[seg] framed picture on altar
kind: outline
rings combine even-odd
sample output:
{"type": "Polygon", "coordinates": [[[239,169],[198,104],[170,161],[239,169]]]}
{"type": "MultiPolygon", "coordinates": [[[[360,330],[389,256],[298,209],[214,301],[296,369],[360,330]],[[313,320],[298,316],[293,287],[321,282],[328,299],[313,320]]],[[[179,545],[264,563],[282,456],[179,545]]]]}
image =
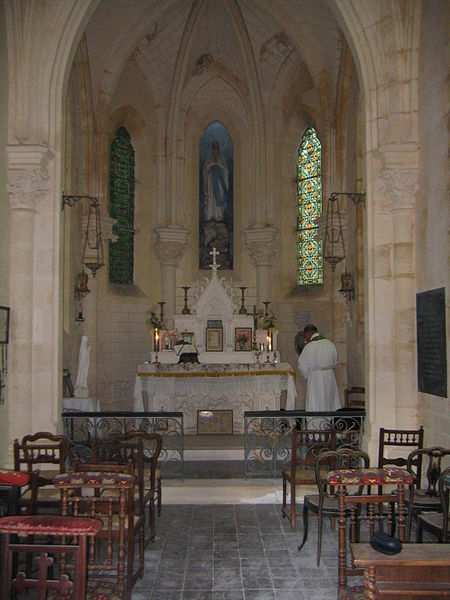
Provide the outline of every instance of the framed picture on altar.
{"type": "Polygon", "coordinates": [[[244,328],[235,328],[235,343],[234,347],[235,351],[251,351],[252,347],[252,328],[244,328]]]}
{"type": "Polygon", "coordinates": [[[206,351],[217,352],[221,352],[223,349],[223,328],[207,327],[206,330],[206,351]]]}
{"type": "Polygon", "coordinates": [[[188,332],[184,331],[180,333],[181,338],[185,343],[194,345],[194,333],[192,332],[188,332]]]}

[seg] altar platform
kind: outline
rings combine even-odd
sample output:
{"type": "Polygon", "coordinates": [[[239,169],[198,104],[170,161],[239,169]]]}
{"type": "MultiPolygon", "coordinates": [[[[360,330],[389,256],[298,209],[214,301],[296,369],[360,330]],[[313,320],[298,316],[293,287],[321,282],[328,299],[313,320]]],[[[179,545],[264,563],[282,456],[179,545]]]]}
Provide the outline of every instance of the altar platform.
{"type": "Polygon", "coordinates": [[[186,434],[199,433],[199,412],[210,412],[212,418],[215,411],[223,413],[227,411],[232,423],[228,430],[217,429],[216,433],[242,434],[244,430],[244,411],[267,411],[285,409],[294,411],[296,397],[295,374],[291,365],[287,363],[237,364],[199,364],[195,363],[173,364],[144,363],[137,366],[134,394],[133,411],[166,412],[182,412],[184,417],[184,430],[186,434]]]}

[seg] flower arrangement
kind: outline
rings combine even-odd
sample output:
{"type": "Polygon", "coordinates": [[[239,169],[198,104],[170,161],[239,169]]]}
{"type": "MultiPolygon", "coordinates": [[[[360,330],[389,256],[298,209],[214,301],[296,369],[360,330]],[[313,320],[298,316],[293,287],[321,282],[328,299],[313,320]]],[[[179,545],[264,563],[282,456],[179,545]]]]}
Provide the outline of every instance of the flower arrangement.
{"type": "Polygon", "coordinates": [[[271,329],[275,327],[276,318],[273,312],[274,311],[269,310],[267,313],[263,310],[261,310],[257,312],[257,320],[261,322],[262,324],[262,329],[266,329],[267,330],[271,329]]]}
{"type": "Polygon", "coordinates": [[[148,327],[152,327],[155,329],[162,329],[162,323],[154,311],[150,310],[145,313],[150,316],[146,319],[146,323],[148,327]]]}
{"type": "Polygon", "coordinates": [[[247,333],[243,332],[239,332],[235,337],[235,341],[239,346],[242,351],[249,341],[249,337],[247,333]]]}

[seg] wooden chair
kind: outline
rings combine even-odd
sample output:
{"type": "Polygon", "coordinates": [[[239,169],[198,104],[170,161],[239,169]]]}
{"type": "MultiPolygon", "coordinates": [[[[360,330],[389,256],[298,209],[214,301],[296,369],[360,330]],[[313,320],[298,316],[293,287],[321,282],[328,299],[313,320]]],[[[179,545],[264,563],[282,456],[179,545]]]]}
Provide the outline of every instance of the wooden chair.
{"type": "Polygon", "coordinates": [[[136,484],[135,489],[135,500],[138,513],[144,514],[144,506],[149,505],[149,515],[148,519],[150,530],[150,539],[153,543],[155,536],[155,520],[154,515],[155,500],[161,502],[161,488],[160,471],[157,467],[157,462],[162,446],[162,438],[159,434],[143,432],[132,432],[125,434],[120,434],[108,441],[95,441],[93,447],[93,461],[103,463],[115,462],[124,463],[131,459],[135,467],[136,484]]]}
{"type": "Polygon", "coordinates": [[[344,408],[365,408],[365,400],[364,396],[365,392],[365,388],[358,386],[352,386],[344,389],[344,408]]]}
{"type": "Polygon", "coordinates": [[[29,473],[21,471],[16,471],[5,469],[0,469],[0,497],[3,501],[0,506],[0,515],[1,517],[5,516],[16,515],[18,511],[19,500],[22,487],[28,486],[31,476],[29,473]]]}
{"type": "MultiPolygon", "coordinates": [[[[293,428],[291,432],[291,451],[289,468],[282,471],[282,516],[290,519],[292,532],[296,530],[296,515],[301,514],[296,512],[296,487],[302,485],[316,485],[315,466],[316,458],[320,452],[327,450],[334,450],[336,445],[336,433],[334,429],[323,430],[315,429],[297,429],[293,428]],[[287,489],[288,483],[290,492],[290,506],[288,510],[287,506],[287,489]]],[[[327,474],[326,471],[321,474],[326,478],[327,474]]]]}
{"type": "MultiPolygon", "coordinates": [[[[320,566],[323,519],[327,517],[331,519],[336,519],[339,515],[338,499],[336,491],[333,487],[329,486],[324,478],[324,473],[331,469],[334,470],[348,468],[368,468],[370,463],[369,455],[363,451],[345,448],[332,451],[328,451],[322,452],[317,456],[315,464],[315,478],[319,494],[315,495],[305,495],[303,507],[303,538],[301,543],[298,547],[299,552],[303,547],[307,541],[309,510],[318,515],[318,535],[317,558],[317,566],[320,566]]],[[[364,488],[360,487],[356,493],[361,494],[364,488]]]]}
{"type": "Polygon", "coordinates": [[[24,436],[20,442],[16,439],[13,446],[14,458],[14,470],[19,471],[24,470],[30,474],[30,483],[19,499],[19,510],[24,509],[27,513],[36,514],[40,509],[57,508],[60,504],[60,492],[53,487],[53,476],[66,471],[66,461],[69,453],[70,441],[63,435],[58,435],[48,432],[39,432],[24,436]]]}
{"type": "Polygon", "coordinates": [[[407,458],[407,469],[413,477],[413,484],[410,488],[409,494],[406,495],[405,502],[408,509],[408,539],[410,539],[411,528],[413,519],[417,518],[417,515],[425,511],[439,512],[441,509],[441,500],[439,495],[438,484],[442,469],[442,462],[445,457],[450,455],[450,450],[437,446],[414,450],[407,458]],[[420,461],[421,467],[421,472],[422,476],[419,480],[419,470],[417,465],[420,461]],[[425,473],[425,482],[423,476],[425,473]]]}
{"type": "Polygon", "coordinates": [[[449,515],[450,476],[450,466],[441,473],[438,486],[441,504],[439,513],[422,513],[417,516],[417,526],[416,541],[422,544],[423,538],[423,531],[424,529],[438,538],[440,542],[446,543],[450,542],[449,515]]]}
{"type": "Polygon", "coordinates": [[[0,600],[9,600],[19,594],[32,590],[37,590],[37,599],[46,598],[49,589],[66,598],[71,591],[72,600],[84,600],[86,596],[86,576],[87,538],[92,538],[101,530],[102,521],[90,518],[74,518],[66,516],[46,515],[17,515],[0,518],[0,532],[3,533],[0,576],[0,600]],[[36,555],[34,562],[37,572],[34,577],[22,571],[16,572],[17,558],[19,554],[36,555]],[[60,570],[60,578],[52,577],[56,557],[63,557],[66,565],[68,555],[72,558],[71,566],[72,582],[67,573],[68,569],[60,570]],[[45,541],[40,540],[35,542],[29,540],[36,540],[45,535],[45,541]],[[24,540],[23,534],[28,534],[24,540]]]}
{"type": "Polygon", "coordinates": [[[158,517],[161,513],[162,496],[161,487],[161,471],[157,464],[162,447],[162,438],[161,434],[139,431],[132,431],[115,437],[113,442],[121,447],[127,447],[131,449],[136,449],[138,464],[138,483],[141,487],[140,493],[143,497],[143,503],[149,506],[149,525],[151,533],[151,541],[153,542],[155,538],[155,501],[157,505],[158,517]]]}
{"type": "MultiPolygon", "coordinates": [[[[95,539],[95,544],[91,544],[88,560],[89,586],[93,585],[93,579],[108,579],[114,583],[115,592],[125,599],[130,599],[133,586],[138,577],[142,577],[144,572],[144,556],[143,535],[140,536],[138,565],[134,567],[135,534],[143,532],[144,524],[144,515],[135,515],[134,506],[134,483],[133,466],[131,462],[127,465],[105,465],[105,471],[80,471],[62,474],[55,477],[55,485],[62,493],[62,515],[82,516],[88,515],[102,520],[102,527],[95,539]]],[[[98,469],[99,465],[84,465],[82,467],[98,469]]]]}
{"type": "Polygon", "coordinates": [[[413,482],[413,476],[405,470],[397,467],[377,469],[348,469],[332,471],[328,474],[328,484],[337,488],[339,513],[338,526],[338,598],[345,598],[350,597],[353,590],[347,588],[347,576],[359,576],[363,575],[363,570],[348,566],[347,559],[346,532],[347,524],[350,524],[350,539],[352,543],[359,541],[359,534],[362,522],[366,525],[369,537],[386,522],[388,534],[393,535],[394,519],[394,510],[398,515],[398,535],[401,542],[405,541],[405,509],[404,502],[405,488],[413,482]],[[370,490],[370,486],[383,487],[383,494],[353,494],[348,491],[352,486],[365,487],[370,490]],[[387,511],[377,510],[380,505],[387,506],[387,511]]]}

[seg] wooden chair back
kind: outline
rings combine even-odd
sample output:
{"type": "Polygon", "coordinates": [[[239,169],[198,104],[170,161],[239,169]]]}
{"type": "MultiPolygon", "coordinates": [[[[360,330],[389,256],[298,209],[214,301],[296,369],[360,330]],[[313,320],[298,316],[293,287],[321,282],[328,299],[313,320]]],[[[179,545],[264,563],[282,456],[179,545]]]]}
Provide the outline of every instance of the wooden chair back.
{"type": "MultiPolygon", "coordinates": [[[[392,465],[405,468],[407,464],[407,457],[413,449],[423,449],[424,433],[423,425],[416,430],[412,430],[390,429],[380,428],[379,434],[378,467],[381,468],[392,465]],[[405,449],[407,453],[405,456],[398,456],[393,457],[389,455],[392,448],[400,449],[405,449]]],[[[421,479],[422,461],[422,454],[418,454],[414,459],[413,463],[415,467],[417,476],[419,480],[421,479]]]]}
{"type": "Polygon", "coordinates": [[[344,408],[365,408],[365,388],[360,386],[352,386],[344,389],[344,408]]]}
{"type": "Polygon", "coordinates": [[[406,463],[406,468],[414,476],[414,487],[415,491],[422,490],[429,496],[438,496],[438,484],[442,469],[442,462],[445,457],[450,455],[450,450],[439,446],[432,446],[434,447],[423,448],[415,450],[409,454],[406,463]],[[416,465],[420,464],[420,468],[416,465]]]}
{"type": "Polygon", "coordinates": [[[55,491],[53,485],[53,476],[66,471],[66,464],[69,453],[70,441],[63,435],[59,435],[48,432],[37,432],[37,433],[25,435],[20,442],[17,438],[13,443],[14,469],[18,471],[24,470],[31,474],[29,487],[24,491],[19,500],[19,508],[24,507],[27,512],[35,513],[41,508],[58,506],[60,501],[60,494],[55,491]]]}
{"type": "Polygon", "coordinates": [[[336,444],[336,431],[333,429],[324,430],[314,429],[293,429],[291,435],[291,459],[290,463],[291,481],[296,481],[306,485],[313,485],[316,481],[315,468],[316,460],[320,453],[326,451],[335,450],[336,444]]]}

